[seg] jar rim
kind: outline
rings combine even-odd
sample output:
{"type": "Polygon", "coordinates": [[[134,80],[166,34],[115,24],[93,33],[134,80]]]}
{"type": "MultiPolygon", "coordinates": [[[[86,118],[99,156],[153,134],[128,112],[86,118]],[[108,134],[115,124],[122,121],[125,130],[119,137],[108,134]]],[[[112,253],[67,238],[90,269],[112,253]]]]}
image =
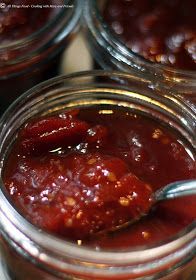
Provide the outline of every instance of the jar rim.
{"type": "MultiPolygon", "coordinates": [[[[95,28],[99,28],[101,32],[100,31],[100,36],[105,40],[107,41],[107,47],[105,44],[105,48],[109,49],[108,46],[115,49],[123,60],[123,62],[127,61],[129,58],[133,58],[133,57],[137,59],[137,61],[141,67],[145,64],[148,68],[152,70],[157,69],[155,70],[161,73],[164,72],[170,73],[174,75],[180,75],[185,76],[191,79],[195,79],[196,77],[196,71],[190,70],[185,70],[177,68],[175,68],[159,63],[151,61],[146,59],[140,55],[134,52],[124,44],[123,43],[111,30],[110,28],[104,20],[100,12],[97,4],[97,0],[85,0],[86,2],[85,6],[84,7],[84,16],[86,23],[87,21],[88,28],[94,28],[91,26],[92,22],[90,18],[90,15],[97,15],[96,20],[98,20],[98,23],[95,28]]],[[[102,47],[104,47],[104,43],[103,45],[102,43],[102,47]]],[[[111,55],[111,51],[110,49],[110,53],[111,55]]]]}
{"type": "MultiPolygon", "coordinates": [[[[100,263],[115,263],[119,265],[121,264],[133,262],[144,261],[158,257],[162,257],[169,253],[182,248],[184,246],[193,240],[196,234],[196,228],[194,223],[185,228],[183,231],[177,234],[168,241],[158,245],[143,249],[134,251],[123,251],[119,252],[115,251],[96,251],[95,249],[84,247],[80,247],[77,245],[50,234],[43,231],[38,231],[37,227],[31,224],[15,210],[2,190],[0,190],[0,213],[4,221],[3,215],[6,217],[6,221],[12,228],[14,224],[13,230],[14,238],[17,238],[14,229],[14,227],[17,232],[19,229],[23,237],[23,243],[26,237],[40,246],[57,253],[63,257],[70,256],[73,258],[81,260],[82,257],[86,261],[94,263],[98,261],[100,263]]],[[[5,129],[5,121],[8,117],[13,109],[23,101],[21,100],[26,100],[30,96],[32,97],[34,93],[39,92],[42,88],[47,89],[47,87],[56,85],[60,82],[79,77],[87,77],[91,76],[94,77],[98,76],[109,77],[114,76],[134,79],[133,75],[117,72],[119,71],[109,71],[98,70],[94,71],[88,71],[75,73],[68,75],[60,76],[44,82],[34,87],[18,98],[8,109],[3,115],[0,121],[0,127],[5,129]]],[[[166,97],[154,95],[154,99],[159,100],[166,97]]],[[[28,248],[32,255],[36,254],[35,250],[29,247],[28,248]]],[[[192,112],[191,108],[187,107],[187,112],[192,112]]],[[[0,180],[0,185],[3,186],[2,178],[0,180]]],[[[195,121],[196,119],[196,115],[193,114],[195,121]]],[[[3,164],[1,161],[0,170],[3,164]]],[[[0,150],[2,147],[0,143],[0,150]]],[[[136,77],[136,80],[140,78],[136,77]]]]}
{"type": "MultiPolygon", "coordinates": [[[[20,46],[24,47],[26,45],[34,41],[39,37],[47,33],[51,28],[55,27],[58,22],[64,17],[67,8],[64,8],[59,12],[46,23],[40,29],[25,37],[14,41],[7,44],[4,44],[0,45],[0,52],[6,51],[6,52],[13,49],[17,49],[20,46]]],[[[70,5],[70,1],[73,6],[68,9],[75,9],[73,18],[72,19],[69,23],[66,28],[67,30],[66,34],[67,33],[74,28],[78,21],[81,15],[81,10],[82,10],[81,6],[81,2],[78,0],[67,0],[63,0],[65,6],[66,6],[70,5]],[[77,2],[75,4],[75,6],[73,2],[77,2]]]]}

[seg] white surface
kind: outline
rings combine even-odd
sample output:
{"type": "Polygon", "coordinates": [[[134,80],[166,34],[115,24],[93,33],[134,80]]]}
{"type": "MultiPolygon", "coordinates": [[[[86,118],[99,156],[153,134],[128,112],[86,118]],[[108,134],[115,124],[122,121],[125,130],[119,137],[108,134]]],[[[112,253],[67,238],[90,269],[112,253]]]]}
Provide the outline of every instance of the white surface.
{"type": "Polygon", "coordinates": [[[67,74],[74,72],[77,72],[87,70],[91,70],[93,64],[91,56],[87,48],[86,49],[86,44],[84,38],[82,34],[79,34],[73,41],[69,48],[66,51],[63,58],[62,73],[67,74]]]}

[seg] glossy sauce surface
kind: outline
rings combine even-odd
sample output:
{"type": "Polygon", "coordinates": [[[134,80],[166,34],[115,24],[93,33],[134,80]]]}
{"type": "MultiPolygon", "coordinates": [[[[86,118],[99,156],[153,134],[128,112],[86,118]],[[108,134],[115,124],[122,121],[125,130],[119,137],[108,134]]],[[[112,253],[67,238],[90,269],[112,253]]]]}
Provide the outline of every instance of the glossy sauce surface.
{"type": "Polygon", "coordinates": [[[140,115],[136,115],[124,110],[113,108],[111,110],[103,109],[84,109],[45,118],[34,120],[26,125],[20,132],[6,163],[3,180],[13,202],[22,214],[35,225],[43,229],[75,242],[98,248],[126,248],[141,245],[151,245],[155,242],[165,240],[177,233],[192,222],[196,218],[195,207],[195,198],[189,197],[160,203],[151,209],[151,203],[150,197],[152,192],[170,182],[183,179],[196,178],[196,172],[194,156],[179,137],[155,121],[140,115]],[[145,217],[126,229],[110,233],[100,233],[141,215],[145,217]]]}
{"type": "Polygon", "coordinates": [[[177,0],[173,1],[167,0],[134,0],[130,1],[122,0],[107,0],[103,15],[104,19],[120,39],[134,52],[151,61],[167,65],[176,68],[187,70],[196,70],[196,23],[195,18],[196,4],[196,0],[177,0]]]}

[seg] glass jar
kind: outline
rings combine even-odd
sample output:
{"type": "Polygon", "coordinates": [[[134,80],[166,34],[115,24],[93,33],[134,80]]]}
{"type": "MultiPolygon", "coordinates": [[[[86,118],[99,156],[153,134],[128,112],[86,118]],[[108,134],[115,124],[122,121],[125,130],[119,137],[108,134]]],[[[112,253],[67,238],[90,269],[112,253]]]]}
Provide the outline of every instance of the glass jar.
{"type": "Polygon", "coordinates": [[[102,69],[108,70],[112,69],[134,74],[154,81],[154,85],[161,88],[164,87],[172,95],[180,94],[192,103],[196,104],[196,73],[193,71],[186,71],[169,67],[162,64],[156,63],[145,59],[132,51],[112,32],[110,28],[104,20],[102,16],[102,12],[105,1],[85,0],[84,13],[84,29],[89,47],[94,58],[98,65],[100,65],[102,69]]]}
{"type": "Polygon", "coordinates": [[[2,180],[2,172],[4,165],[6,153],[16,136],[18,129],[31,118],[42,115],[48,115],[68,109],[81,108],[95,106],[120,106],[117,108],[127,108],[153,118],[163,123],[180,134],[195,152],[195,130],[196,116],[189,106],[176,98],[163,93],[162,96],[154,94],[149,81],[131,75],[116,72],[94,71],[72,74],[68,76],[56,77],[33,88],[20,97],[3,115],[0,122],[0,160],[1,164],[0,217],[0,247],[2,265],[6,279],[28,280],[81,279],[105,279],[135,279],[194,280],[194,263],[196,240],[196,231],[195,224],[190,225],[171,239],[150,247],[137,247],[132,251],[127,250],[121,251],[97,251],[88,247],[81,247],[39,230],[22,217],[12,206],[4,188],[2,180]],[[128,86],[116,82],[122,79],[128,81],[128,86]]]}
{"type": "MultiPolygon", "coordinates": [[[[0,113],[15,99],[22,93],[29,89],[36,84],[53,77],[57,75],[60,70],[61,56],[65,48],[69,43],[71,37],[76,30],[76,27],[81,15],[81,1],[75,0],[61,0],[55,2],[49,9],[55,11],[47,22],[41,23],[45,26],[24,38],[1,44],[0,49],[0,113]]],[[[33,14],[36,5],[30,7],[30,4],[28,8],[20,7],[22,8],[14,8],[14,6],[9,9],[18,10],[32,9],[31,10],[33,14]]],[[[36,8],[43,12],[46,8],[42,3],[41,8],[36,8]]],[[[10,36],[9,33],[5,36],[10,36]]],[[[33,24],[31,21],[29,24],[33,24]]]]}

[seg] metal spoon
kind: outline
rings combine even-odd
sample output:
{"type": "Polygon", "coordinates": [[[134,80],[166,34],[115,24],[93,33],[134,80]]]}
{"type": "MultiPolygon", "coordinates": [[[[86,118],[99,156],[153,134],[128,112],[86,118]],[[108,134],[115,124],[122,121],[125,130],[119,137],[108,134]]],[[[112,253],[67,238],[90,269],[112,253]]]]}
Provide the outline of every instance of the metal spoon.
{"type": "MultiPolygon", "coordinates": [[[[172,199],[191,195],[196,195],[196,179],[194,180],[188,180],[172,182],[173,183],[168,184],[162,188],[153,193],[151,198],[153,203],[152,202],[152,206],[158,202],[164,200],[172,199]]],[[[124,223],[120,225],[118,225],[109,229],[101,231],[97,233],[98,235],[106,233],[115,232],[122,229],[127,228],[127,227],[141,219],[144,215],[140,214],[142,215],[138,217],[124,223]]]]}
{"type": "Polygon", "coordinates": [[[162,200],[174,199],[175,198],[182,197],[190,195],[196,195],[196,179],[194,180],[189,180],[179,181],[173,182],[158,190],[154,193],[152,198],[154,202],[155,203],[162,200]]]}

